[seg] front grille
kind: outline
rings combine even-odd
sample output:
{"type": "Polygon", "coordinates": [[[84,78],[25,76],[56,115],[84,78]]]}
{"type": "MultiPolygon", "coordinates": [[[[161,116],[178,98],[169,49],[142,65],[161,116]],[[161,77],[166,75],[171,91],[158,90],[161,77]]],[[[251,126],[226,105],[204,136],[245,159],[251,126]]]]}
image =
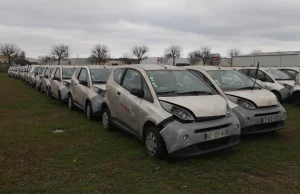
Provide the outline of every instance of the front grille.
{"type": "Polygon", "coordinates": [[[230,124],[223,124],[225,125],[221,125],[213,127],[206,128],[200,129],[195,130],[195,133],[198,133],[210,131],[219,129],[226,128],[230,126],[230,124]]]}
{"type": "Polygon", "coordinates": [[[266,106],[258,107],[259,109],[270,108],[274,108],[279,106],[277,105],[274,105],[270,106],[266,106]]]}
{"type": "Polygon", "coordinates": [[[263,124],[259,125],[255,125],[254,128],[258,130],[264,130],[278,127],[279,126],[283,125],[284,121],[278,121],[278,122],[263,124]]]}
{"type": "Polygon", "coordinates": [[[265,113],[260,114],[256,114],[253,116],[258,117],[265,116],[278,114],[281,112],[279,111],[275,112],[265,113]]]}
{"type": "Polygon", "coordinates": [[[218,119],[223,118],[226,116],[224,115],[220,115],[222,116],[218,116],[204,117],[197,117],[195,121],[198,122],[202,122],[214,120],[218,119]]]}

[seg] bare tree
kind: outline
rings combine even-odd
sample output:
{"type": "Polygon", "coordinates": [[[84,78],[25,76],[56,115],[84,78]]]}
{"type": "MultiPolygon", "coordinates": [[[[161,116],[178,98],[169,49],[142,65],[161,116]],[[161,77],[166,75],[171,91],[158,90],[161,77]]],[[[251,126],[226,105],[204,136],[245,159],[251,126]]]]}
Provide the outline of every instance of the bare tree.
{"type": "Polygon", "coordinates": [[[14,44],[3,44],[2,46],[1,44],[0,50],[0,54],[7,57],[8,59],[8,63],[11,64],[11,62],[18,58],[20,53],[20,49],[14,44]]]}
{"type": "Polygon", "coordinates": [[[86,60],[92,64],[97,64],[97,60],[96,59],[93,55],[91,55],[87,58],[88,59],[86,60]]]}
{"type": "Polygon", "coordinates": [[[262,50],[260,49],[255,49],[251,51],[251,54],[257,54],[262,53],[262,50]]]}
{"type": "Polygon", "coordinates": [[[199,51],[193,51],[188,54],[190,64],[193,65],[197,64],[197,63],[201,62],[201,60],[200,56],[199,51]]]}
{"type": "Polygon", "coordinates": [[[240,53],[240,49],[236,48],[233,48],[229,50],[228,53],[230,57],[236,56],[240,55],[241,51],[240,53]]]}
{"type": "Polygon", "coordinates": [[[133,57],[130,55],[131,54],[127,52],[123,54],[121,58],[124,63],[126,64],[130,64],[130,59],[133,57]]]}
{"type": "Polygon", "coordinates": [[[201,49],[195,53],[199,56],[196,57],[199,57],[202,61],[204,66],[209,63],[209,62],[211,59],[211,48],[206,46],[205,47],[201,47],[201,49]]]}
{"type": "Polygon", "coordinates": [[[170,48],[165,49],[165,54],[164,52],[165,58],[172,58],[173,62],[173,67],[175,64],[176,57],[177,58],[179,58],[181,54],[181,50],[182,50],[180,46],[176,45],[173,45],[169,47],[170,48]]]}
{"type": "Polygon", "coordinates": [[[52,55],[54,59],[58,61],[58,65],[60,65],[60,61],[65,58],[68,58],[68,46],[63,44],[58,44],[60,45],[55,45],[52,47],[51,54],[52,55]]]}
{"type": "Polygon", "coordinates": [[[97,44],[99,45],[95,45],[93,49],[91,51],[91,55],[92,59],[94,59],[97,64],[100,65],[105,63],[106,61],[110,56],[108,47],[105,45],[97,44]]]}
{"type": "Polygon", "coordinates": [[[132,55],[138,58],[137,59],[138,64],[140,64],[141,61],[147,58],[148,57],[144,55],[148,52],[149,52],[149,48],[147,46],[143,45],[144,46],[134,46],[131,50],[132,55]]]}

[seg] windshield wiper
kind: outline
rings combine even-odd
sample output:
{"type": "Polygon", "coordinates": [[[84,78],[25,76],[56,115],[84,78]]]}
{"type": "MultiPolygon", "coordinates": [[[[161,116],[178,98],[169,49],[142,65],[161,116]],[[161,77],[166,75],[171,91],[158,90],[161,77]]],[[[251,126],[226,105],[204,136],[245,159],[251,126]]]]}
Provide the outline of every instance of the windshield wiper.
{"type": "Polygon", "coordinates": [[[203,91],[190,91],[186,92],[181,92],[176,94],[188,94],[197,95],[202,94],[211,95],[214,93],[203,91]]]}
{"type": "MultiPolygon", "coordinates": [[[[251,85],[250,87],[249,85],[248,87],[237,88],[239,89],[236,90],[243,90],[252,89],[251,85]]],[[[259,87],[252,87],[254,88],[253,89],[259,89],[261,88],[259,87]]]]}
{"type": "Polygon", "coordinates": [[[93,83],[103,83],[104,84],[108,82],[104,81],[93,81],[93,83]]]}
{"type": "Polygon", "coordinates": [[[178,90],[174,90],[172,91],[158,92],[157,93],[158,95],[163,94],[178,94],[177,91],[178,90]]]}

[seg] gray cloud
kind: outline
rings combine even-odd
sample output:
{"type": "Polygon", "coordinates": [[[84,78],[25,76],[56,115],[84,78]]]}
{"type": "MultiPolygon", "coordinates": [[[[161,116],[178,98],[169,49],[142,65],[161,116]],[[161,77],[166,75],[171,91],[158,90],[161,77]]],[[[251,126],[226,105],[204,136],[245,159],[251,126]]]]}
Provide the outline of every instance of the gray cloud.
{"type": "Polygon", "coordinates": [[[244,54],[257,47],[265,51],[288,50],[299,50],[300,42],[300,26],[299,15],[300,2],[296,0],[266,0],[262,1],[242,0],[182,0],[178,1],[170,0],[112,0],[108,1],[100,0],[91,0],[87,1],[79,0],[28,0],[24,1],[14,0],[0,0],[0,7],[0,43],[9,42],[14,42],[26,51],[28,55],[34,57],[41,55],[48,54],[52,44],[63,43],[68,44],[71,49],[72,56],[78,55],[82,57],[89,55],[90,50],[94,44],[108,44],[113,56],[117,57],[128,51],[135,44],[146,44],[151,48],[150,56],[159,56],[163,54],[164,48],[172,44],[178,44],[182,46],[185,54],[192,50],[206,45],[211,46],[213,51],[226,55],[229,48],[234,47],[240,48],[244,54]]]}

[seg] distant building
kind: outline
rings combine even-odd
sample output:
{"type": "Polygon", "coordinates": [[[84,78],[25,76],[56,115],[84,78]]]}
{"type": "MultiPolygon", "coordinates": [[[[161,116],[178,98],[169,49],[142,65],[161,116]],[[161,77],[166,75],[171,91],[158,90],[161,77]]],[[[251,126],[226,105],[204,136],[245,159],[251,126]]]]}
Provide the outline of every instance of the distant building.
{"type": "Polygon", "coordinates": [[[0,56],[0,63],[4,64],[2,63],[8,63],[8,57],[6,56],[0,56]]]}
{"type": "Polygon", "coordinates": [[[260,62],[260,66],[264,66],[266,67],[270,66],[274,67],[289,66],[300,66],[300,51],[288,51],[284,52],[264,52],[256,54],[250,54],[235,56],[233,58],[233,66],[256,66],[258,62],[260,62]]]}
{"type": "MultiPolygon", "coordinates": [[[[151,57],[146,59],[145,59],[141,61],[141,64],[160,64],[169,65],[173,65],[173,59],[171,58],[168,59],[160,57],[151,57]]],[[[176,58],[175,61],[175,65],[180,66],[182,66],[182,64],[188,65],[190,64],[189,59],[190,58],[176,58]]]]}

